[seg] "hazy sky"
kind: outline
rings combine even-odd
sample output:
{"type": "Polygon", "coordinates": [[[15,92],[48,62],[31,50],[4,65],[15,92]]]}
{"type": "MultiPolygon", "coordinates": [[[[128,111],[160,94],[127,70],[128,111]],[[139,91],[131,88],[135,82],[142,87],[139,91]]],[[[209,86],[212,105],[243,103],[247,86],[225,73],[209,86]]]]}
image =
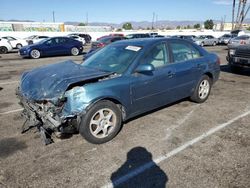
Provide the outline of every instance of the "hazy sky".
{"type": "Polygon", "coordinates": [[[232,0],[122,0],[124,1],[118,0],[0,0],[0,20],[8,20],[12,19],[27,20],[51,22],[53,19],[52,12],[55,11],[55,18],[56,22],[73,21],[86,22],[87,13],[88,15],[88,22],[99,22],[120,23],[126,21],[152,21],[153,13],[154,11],[157,16],[158,20],[194,20],[203,21],[207,19],[221,20],[221,18],[225,16],[227,21],[231,21],[232,7],[232,0]]]}

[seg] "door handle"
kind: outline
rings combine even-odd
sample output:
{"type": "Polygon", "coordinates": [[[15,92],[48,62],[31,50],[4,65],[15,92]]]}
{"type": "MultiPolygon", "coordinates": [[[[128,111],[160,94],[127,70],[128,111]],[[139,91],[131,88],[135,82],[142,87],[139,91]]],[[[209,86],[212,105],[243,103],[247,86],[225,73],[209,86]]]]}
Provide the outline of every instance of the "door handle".
{"type": "Polygon", "coordinates": [[[175,74],[174,72],[170,71],[167,73],[168,78],[172,78],[175,74]]]}

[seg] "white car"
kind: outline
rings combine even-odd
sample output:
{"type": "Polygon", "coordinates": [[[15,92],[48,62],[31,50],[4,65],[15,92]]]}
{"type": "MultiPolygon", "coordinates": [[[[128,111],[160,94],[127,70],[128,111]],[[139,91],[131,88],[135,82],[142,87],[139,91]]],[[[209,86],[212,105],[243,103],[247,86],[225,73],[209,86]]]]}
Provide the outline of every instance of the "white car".
{"type": "Polygon", "coordinates": [[[5,39],[1,38],[0,39],[0,54],[5,54],[9,52],[13,49],[9,41],[5,39]]]}
{"type": "Polygon", "coordinates": [[[47,38],[50,38],[47,36],[41,36],[37,35],[34,35],[30,36],[26,38],[25,38],[29,45],[35,43],[39,42],[47,38]]]}
{"type": "Polygon", "coordinates": [[[12,48],[16,48],[19,49],[24,46],[28,45],[28,42],[26,40],[17,38],[15,37],[7,36],[3,36],[5,37],[1,37],[9,41],[12,47],[12,48]]]}
{"type": "Polygon", "coordinates": [[[68,35],[68,37],[72,38],[81,42],[82,42],[83,46],[86,42],[85,39],[82,37],[75,35],[68,35]]]}

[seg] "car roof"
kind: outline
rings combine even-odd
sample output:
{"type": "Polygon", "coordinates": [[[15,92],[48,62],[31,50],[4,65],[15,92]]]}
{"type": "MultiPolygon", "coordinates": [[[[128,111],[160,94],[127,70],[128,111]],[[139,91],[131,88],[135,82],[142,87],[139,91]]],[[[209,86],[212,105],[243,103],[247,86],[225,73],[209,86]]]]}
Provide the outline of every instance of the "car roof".
{"type": "Polygon", "coordinates": [[[128,45],[134,46],[132,45],[137,46],[147,47],[150,46],[154,44],[162,41],[162,42],[166,41],[164,42],[171,41],[183,41],[187,42],[189,41],[177,38],[140,38],[136,39],[133,39],[123,40],[115,42],[116,45],[122,44],[126,45],[130,46],[128,45]]]}

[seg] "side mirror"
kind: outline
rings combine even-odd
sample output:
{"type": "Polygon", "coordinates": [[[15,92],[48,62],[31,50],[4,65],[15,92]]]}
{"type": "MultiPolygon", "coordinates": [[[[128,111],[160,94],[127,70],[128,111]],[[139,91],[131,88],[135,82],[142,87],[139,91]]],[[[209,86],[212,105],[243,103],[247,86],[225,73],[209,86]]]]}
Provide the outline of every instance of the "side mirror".
{"type": "Polygon", "coordinates": [[[156,69],[155,68],[152,64],[143,64],[139,65],[136,69],[135,72],[140,73],[147,73],[152,72],[156,69]]]}

